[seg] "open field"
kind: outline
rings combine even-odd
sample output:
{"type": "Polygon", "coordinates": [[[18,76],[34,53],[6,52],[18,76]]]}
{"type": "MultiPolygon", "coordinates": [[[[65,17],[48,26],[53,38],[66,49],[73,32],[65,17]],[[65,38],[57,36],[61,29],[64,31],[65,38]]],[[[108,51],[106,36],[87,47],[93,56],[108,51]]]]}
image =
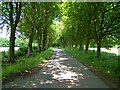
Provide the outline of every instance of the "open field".
{"type": "MultiPolygon", "coordinates": [[[[105,48],[101,48],[101,52],[104,52],[113,53],[117,55],[120,55],[120,53],[117,51],[120,51],[116,48],[111,48],[107,49],[105,48]]],[[[97,48],[89,48],[89,50],[95,50],[96,52],[97,48]]]]}
{"type": "MultiPolygon", "coordinates": [[[[8,51],[9,49],[9,47],[0,47],[0,52],[4,51],[8,51]]],[[[20,47],[15,47],[15,50],[18,50],[19,48],[20,47]]]]}
{"type": "MultiPolygon", "coordinates": [[[[101,51],[104,52],[113,53],[117,55],[120,55],[120,53],[119,53],[117,48],[111,48],[107,49],[105,48],[101,48],[101,51]]],[[[8,51],[9,49],[9,47],[0,47],[0,52],[4,51],[8,51]]],[[[97,48],[89,48],[89,50],[95,50],[96,52],[97,48]]],[[[20,47],[15,47],[15,50],[18,50],[19,48],[20,47]]]]}

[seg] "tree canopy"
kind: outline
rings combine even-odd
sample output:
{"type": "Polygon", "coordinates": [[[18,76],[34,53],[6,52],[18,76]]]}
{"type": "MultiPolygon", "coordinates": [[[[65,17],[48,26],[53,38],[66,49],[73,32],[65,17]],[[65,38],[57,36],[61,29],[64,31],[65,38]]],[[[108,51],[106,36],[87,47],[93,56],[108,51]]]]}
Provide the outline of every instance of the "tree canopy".
{"type": "Polygon", "coordinates": [[[97,55],[99,58],[100,54],[100,48],[105,45],[106,47],[111,45],[108,44],[114,45],[114,43],[120,36],[120,18],[120,2],[112,3],[114,2],[91,3],[79,3],[74,2],[70,3],[63,3],[64,8],[63,9],[64,12],[63,13],[62,19],[64,23],[64,28],[63,33],[61,38],[63,43],[61,44],[64,46],[77,47],[81,49],[84,49],[84,45],[87,52],[88,51],[89,43],[90,45],[93,41],[95,42],[94,45],[96,45],[97,49],[97,55]],[[106,41],[108,42],[110,43],[106,43],[106,41]]]}
{"type": "MultiPolygon", "coordinates": [[[[40,52],[46,49],[51,46],[55,46],[55,45],[63,47],[75,47],[80,49],[81,50],[85,49],[87,53],[89,47],[97,47],[97,57],[101,56],[100,55],[100,48],[103,47],[109,47],[113,46],[118,45],[120,44],[120,27],[120,2],[105,2],[97,3],[99,2],[90,3],[92,2],[87,3],[83,2],[3,2],[0,6],[1,12],[2,10],[0,17],[0,24],[1,28],[5,25],[7,25],[8,29],[9,32],[10,30],[9,51],[9,62],[14,62],[14,50],[15,44],[16,38],[15,34],[16,32],[20,32],[22,37],[23,35],[28,41],[27,46],[28,44],[28,56],[30,56],[32,52],[32,44],[34,40],[37,44],[37,51],[40,52]]],[[[23,44],[18,44],[21,45],[23,44]]]]}

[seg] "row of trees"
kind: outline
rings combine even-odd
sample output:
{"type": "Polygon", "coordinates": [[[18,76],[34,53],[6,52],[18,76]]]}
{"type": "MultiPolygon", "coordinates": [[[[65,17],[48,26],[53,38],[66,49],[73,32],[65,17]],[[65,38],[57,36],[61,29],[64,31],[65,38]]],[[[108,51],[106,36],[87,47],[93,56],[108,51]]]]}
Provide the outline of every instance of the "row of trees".
{"type": "Polygon", "coordinates": [[[119,40],[120,36],[120,2],[114,2],[116,3],[111,2],[97,3],[78,3],[72,2],[74,3],[64,3],[62,6],[63,13],[61,18],[64,23],[64,28],[62,36],[60,40],[61,44],[61,45],[65,46],[74,47],[79,47],[80,49],[84,49],[84,45],[85,47],[86,52],[87,52],[90,45],[96,45],[97,49],[97,57],[101,56],[100,55],[100,48],[103,46],[109,47],[109,46],[117,44],[117,43],[120,44],[119,40]]]}
{"type": "Polygon", "coordinates": [[[8,29],[8,31],[10,31],[9,55],[9,61],[10,63],[14,62],[14,50],[16,37],[15,36],[16,31],[22,32],[21,33],[21,35],[26,37],[28,40],[28,56],[30,56],[32,52],[32,43],[34,39],[37,43],[38,47],[38,52],[42,52],[41,51],[46,49],[51,45],[54,38],[55,32],[52,28],[52,24],[55,17],[56,17],[56,13],[58,12],[58,7],[56,3],[48,2],[44,3],[40,2],[33,3],[27,2],[2,2],[2,5],[0,6],[2,10],[2,13],[0,17],[2,26],[7,25],[8,29]]]}
{"type": "Polygon", "coordinates": [[[16,33],[18,30],[21,34],[21,36],[23,36],[28,39],[28,56],[30,56],[32,52],[32,44],[34,40],[37,44],[38,52],[42,52],[41,51],[46,49],[54,43],[62,44],[60,45],[66,47],[66,46],[73,47],[77,47],[81,49],[83,49],[85,45],[86,52],[87,52],[90,45],[96,45],[97,47],[97,55],[99,58],[100,54],[100,50],[101,46],[109,46],[117,43],[120,44],[119,40],[120,36],[120,7],[120,2],[116,2],[112,3],[113,2],[95,3],[89,3],[71,2],[67,3],[67,2],[62,3],[48,2],[42,3],[44,2],[31,2],[33,3],[27,2],[2,2],[2,4],[0,4],[0,11],[1,15],[0,16],[0,26],[2,27],[7,26],[8,31],[10,31],[9,50],[9,62],[14,62],[14,50],[16,38],[16,33]]]}

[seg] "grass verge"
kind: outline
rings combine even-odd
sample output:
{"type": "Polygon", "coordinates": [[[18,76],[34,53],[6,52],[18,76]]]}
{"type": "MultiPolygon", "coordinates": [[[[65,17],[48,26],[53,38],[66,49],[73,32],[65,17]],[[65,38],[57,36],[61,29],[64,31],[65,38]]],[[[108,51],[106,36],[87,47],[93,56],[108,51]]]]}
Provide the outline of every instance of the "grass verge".
{"type": "Polygon", "coordinates": [[[80,51],[79,49],[73,48],[65,48],[62,50],[64,50],[77,59],[86,64],[90,66],[94,67],[98,69],[104,73],[108,74],[111,78],[117,81],[118,81],[119,78],[118,77],[120,76],[120,72],[119,68],[120,66],[119,61],[119,57],[114,56],[114,54],[111,54],[103,52],[102,51],[101,56],[99,60],[96,58],[96,52],[90,51],[87,53],[84,51],[80,51]]]}
{"type": "Polygon", "coordinates": [[[2,78],[2,52],[0,52],[0,81],[2,78]]]}
{"type": "Polygon", "coordinates": [[[6,77],[11,75],[14,74],[19,73],[27,69],[28,70],[33,68],[38,64],[42,63],[43,61],[44,60],[50,58],[50,56],[51,56],[53,51],[52,48],[51,48],[47,49],[47,50],[40,53],[38,53],[34,52],[31,57],[27,58],[28,57],[22,57],[17,60],[16,59],[16,63],[10,64],[5,64],[3,68],[2,66],[2,77],[6,77]]]}

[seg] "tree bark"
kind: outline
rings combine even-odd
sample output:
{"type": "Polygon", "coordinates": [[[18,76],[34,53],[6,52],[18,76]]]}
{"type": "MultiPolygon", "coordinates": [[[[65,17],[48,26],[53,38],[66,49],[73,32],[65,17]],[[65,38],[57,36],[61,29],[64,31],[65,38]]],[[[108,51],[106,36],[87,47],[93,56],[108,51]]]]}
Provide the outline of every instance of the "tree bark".
{"type": "Polygon", "coordinates": [[[12,63],[14,62],[14,54],[15,40],[15,33],[17,25],[20,19],[21,11],[21,6],[22,8],[21,1],[19,4],[17,1],[16,6],[15,11],[16,9],[15,13],[16,11],[16,18],[14,22],[13,16],[14,10],[13,11],[14,8],[12,2],[10,2],[9,5],[10,9],[9,14],[10,25],[11,29],[10,37],[10,41],[9,44],[10,42],[9,49],[9,61],[7,62],[12,63]]]}
{"type": "Polygon", "coordinates": [[[41,48],[42,42],[41,44],[42,36],[42,31],[41,33],[39,29],[38,32],[38,52],[41,52],[42,49],[41,48]]]}
{"type": "Polygon", "coordinates": [[[79,49],[82,50],[83,50],[83,42],[82,42],[78,45],[80,46],[79,49]]]}
{"type": "Polygon", "coordinates": [[[9,61],[7,62],[12,63],[14,62],[14,53],[15,41],[15,29],[12,27],[11,27],[10,40],[9,53],[9,61]]]}
{"type": "Polygon", "coordinates": [[[47,29],[45,29],[43,33],[43,50],[47,49],[46,48],[47,40],[47,29]]]}
{"type": "Polygon", "coordinates": [[[33,36],[33,29],[32,27],[32,31],[29,38],[28,49],[28,56],[30,56],[32,52],[32,48],[33,36]]]}
{"type": "Polygon", "coordinates": [[[90,42],[89,37],[86,42],[86,44],[85,51],[88,52],[89,44],[89,40],[90,42]]]}
{"type": "Polygon", "coordinates": [[[87,38],[86,43],[85,51],[88,52],[89,45],[90,41],[91,29],[91,19],[89,19],[88,22],[88,28],[87,37],[86,40],[87,38]]]}
{"type": "Polygon", "coordinates": [[[41,52],[41,45],[40,47],[41,44],[39,39],[38,42],[38,52],[41,52]]]}
{"type": "Polygon", "coordinates": [[[97,57],[99,58],[101,54],[100,55],[101,51],[101,40],[97,40],[97,57]]]}

